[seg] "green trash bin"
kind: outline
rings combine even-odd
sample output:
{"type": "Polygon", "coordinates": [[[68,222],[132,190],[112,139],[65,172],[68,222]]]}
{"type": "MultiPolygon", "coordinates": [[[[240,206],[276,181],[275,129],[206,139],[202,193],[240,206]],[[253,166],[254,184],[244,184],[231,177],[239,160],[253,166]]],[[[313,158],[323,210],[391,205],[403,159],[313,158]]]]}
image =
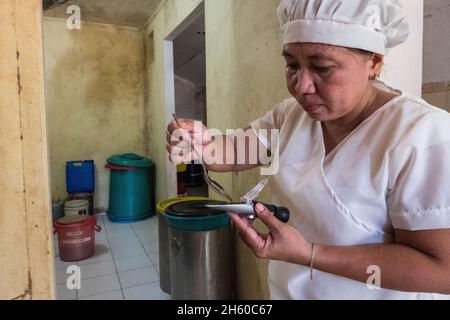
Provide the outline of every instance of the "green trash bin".
{"type": "Polygon", "coordinates": [[[154,164],[152,160],[131,153],[131,154],[116,155],[108,158],[106,168],[110,169],[110,180],[108,219],[113,222],[122,223],[129,223],[147,219],[156,213],[155,208],[154,164]]]}

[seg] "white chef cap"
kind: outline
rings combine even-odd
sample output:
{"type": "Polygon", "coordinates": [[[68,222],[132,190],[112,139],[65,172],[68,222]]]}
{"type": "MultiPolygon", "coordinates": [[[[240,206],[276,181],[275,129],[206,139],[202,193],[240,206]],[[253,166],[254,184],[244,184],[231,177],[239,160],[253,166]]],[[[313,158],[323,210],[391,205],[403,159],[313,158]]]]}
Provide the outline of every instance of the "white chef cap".
{"type": "Polygon", "coordinates": [[[360,49],[380,54],[385,55],[388,49],[392,48],[407,40],[409,33],[409,27],[405,11],[399,0],[282,0],[278,8],[278,14],[284,34],[284,44],[295,43],[320,43],[360,49]]]}

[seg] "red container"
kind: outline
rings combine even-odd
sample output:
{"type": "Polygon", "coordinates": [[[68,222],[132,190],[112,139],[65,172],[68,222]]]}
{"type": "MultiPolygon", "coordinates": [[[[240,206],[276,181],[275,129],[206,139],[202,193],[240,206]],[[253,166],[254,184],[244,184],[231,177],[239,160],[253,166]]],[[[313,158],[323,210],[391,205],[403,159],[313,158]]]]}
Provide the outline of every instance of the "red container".
{"type": "Polygon", "coordinates": [[[95,231],[100,232],[102,228],[96,224],[96,216],[79,215],[81,216],[71,216],[62,218],[56,221],[54,225],[55,231],[58,235],[59,250],[60,254],[60,259],[67,262],[78,261],[86,259],[94,255],[95,249],[95,231]]]}

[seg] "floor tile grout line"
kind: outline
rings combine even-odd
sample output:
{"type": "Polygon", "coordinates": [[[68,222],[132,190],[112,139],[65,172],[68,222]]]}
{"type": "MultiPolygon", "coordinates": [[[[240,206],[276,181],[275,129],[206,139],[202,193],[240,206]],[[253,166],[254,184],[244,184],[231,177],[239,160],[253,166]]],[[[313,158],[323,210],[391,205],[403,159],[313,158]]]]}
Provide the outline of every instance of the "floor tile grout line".
{"type": "MultiPolygon", "coordinates": [[[[79,300],[80,296],[79,295],[79,291],[81,291],[77,289],[76,291],[76,295],[75,300],[79,300]]],[[[80,273],[81,271],[82,265],[81,267],[78,260],[77,262],[77,266],[79,267],[80,273]]],[[[81,286],[81,281],[84,279],[80,279],[80,284],[81,286]]],[[[95,236],[95,230],[93,231],[94,233],[94,238],[95,236]]],[[[103,219],[101,224],[103,225],[103,219]]],[[[95,242],[94,245],[95,247],[95,242]]],[[[98,220],[97,218],[96,220],[98,220]]]]}
{"type": "MultiPolygon", "coordinates": [[[[123,289],[127,290],[128,289],[137,288],[137,287],[149,285],[156,284],[160,281],[158,280],[155,281],[144,283],[139,284],[124,288],[120,290],[122,293],[122,297],[124,297],[123,293],[123,289]]],[[[96,294],[83,297],[81,298],[85,299],[99,295],[107,294],[113,292],[120,291],[116,289],[117,290],[113,290],[101,293],[96,294]]]]}
{"type": "MultiPolygon", "coordinates": [[[[79,292],[78,288],[76,291],[75,289],[75,300],[78,300],[79,292]]],[[[80,283],[80,287],[81,285],[81,279],[79,279],[80,283]]],[[[77,269],[81,272],[81,268],[77,269]]],[[[77,266],[79,267],[78,263],[77,261],[77,266]]],[[[81,290],[81,287],[80,288],[81,290]]]]}
{"type": "Polygon", "coordinates": [[[123,289],[130,289],[142,286],[151,285],[159,283],[159,280],[154,280],[156,281],[145,282],[147,283],[142,283],[135,285],[125,288],[123,289]]]}
{"type": "Polygon", "coordinates": [[[124,270],[122,271],[118,271],[118,273],[121,273],[126,272],[139,270],[151,267],[153,266],[142,266],[144,267],[140,267],[131,269],[124,270]]]}
{"type": "Polygon", "coordinates": [[[113,255],[111,243],[109,237],[106,226],[106,222],[104,220],[103,222],[105,226],[105,231],[108,242],[109,248],[111,252],[111,256],[113,257],[113,261],[114,267],[116,271],[116,275],[119,283],[120,289],[122,296],[123,300],[126,300],[125,297],[123,290],[122,285],[117,268],[114,258],[114,255],[113,255]]]}
{"type": "MultiPolygon", "coordinates": [[[[153,259],[151,259],[150,254],[153,252],[147,252],[144,247],[144,249],[146,252],[147,253],[152,264],[158,274],[159,277],[160,275],[159,267],[156,267],[156,265],[153,261],[153,259]]],[[[159,224],[157,224],[154,222],[157,221],[157,215],[155,215],[155,221],[153,221],[151,222],[155,225],[156,225],[157,231],[159,234],[159,224]]],[[[157,249],[156,253],[157,251],[159,256],[159,237],[157,242],[156,240],[154,243],[158,243],[158,251],[157,249]]]]}
{"type": "MultiPolygon", "coordinates": [[[[96,294],[83,297],[81,298],[83,299],[87,299],[91,298],[95,296],[106,294],[113,292],[120,291],[122,292],[122,290],[116,290],[118,289],[114,290],[113,290],[101,293],[96,294]]],[[[122,296],[123,298],[123,293],[122,296]]]]}
{"type": "MultiPolygon", "coordinates": [[[[136,238],[137,238],[139,243],[144,251],[145,254],[149,260],[152,265],[154,269],[156,269],[151,259],[148,255],[137,233],[132,224],[129,224],[134,233],[136,238]]],[[[126,300],[125,297],[123,290],[122,283],[121,284],[119,273],[117,272],[117,277],[118,275],[119,282],[121,289],[122,295],[124,299],[125,300],[126,300]]],[[[115,259],[113,252],[112,254],[113,258],[116,269],[117,270],[116,261],[116,257],[115,259]]],[[[112,252],[112,247],[110,243],[110,251],[112,252]]],[[[125,270],[128,271],[133,271],[131,270],[125,270]]],[[[109,241],[109,236],[108,238],[108,243],[109,241]]],[[[140,269],[136,269],[134,270],[138,270],[140,269]]],[[[108,232],[107,235],[108,237],[108,232]]]]}
{"type": "MultiPolygon", "coordinates": [[[[141,283],[127,287],[123,287],[121,286],[121,289],[115,289],[87,296],[80,298],[88,298],[94,296],[101,295],[117,291],[121,291],[122,293],[122,297],[125,299],[123,292],[123,290],[125,290],[142,286],[159,283],[159,279],[157,280],[151,281],[143,283],[141,283]]],[[[90,280],[101,277],[103,276],[98,276],[98,277],[86,279],[82,279],[85,280],[90,280]]],[[[106,275],[112,275],[113,273],[109,274],[106,275]]],[[[119,280],[120,285],[121,285],[120,280],[120,277],[119,280]]],[[[134,269],[137,270],[142,270],[140,269],[134,269]]],[[[77,291],[77,296],[78,294],[78,289],[77,291]]]]}
{"type": "MultiPolygon", "coordinates": [[[[142,256],[146,255],[146,251],[139,239],[138,240],[139,244],[143,250],[144,254],[140,253],[141,254],[136,254],[128,256],[118,257],[114,257],[114,254],[112,254],[113,258],[114,261],[126,259],[129,259],[135,257],[142,256]]],[[[150,261],[152,260],[150,259],[149,259],[150,261]]]]}
{"type": "Polygon", "coordinates": [[[124,288],[125,290],[134,288],[142,286],[151,285],[159,283],[159,280],[154,280],[156,281],[151,281],[147,282],[134,285],[133,285],[129,287],[124,288]]]}
{"type": "MultiPolygon", "coordinates": [[[[108,276],[115,274],[124,273],[128,272],[141,270],[146,269],[153,267],[154,266],[145,266],[143,267],[135,268],[122,271],[119,272],[118,270],[113,272],[102,274],[90,277],[80,279],[83,281],[84,280],[89,280],[96,279],[101,277],[108,276]]],[[[66,282],[59,282],[61,283],[56,283],[57,286],[60,285],[64,284],[66,282]]],[[[157,271],[156,269],[155,271],[157,271]]]]}
{"type": "MultiPolygon", "coordinates": [[[[119,284],[121,293],[124,300],[126,300],[124,293],[124,289],[129,289],[141,286],[155,284],[159,283],[160,280],[151,281],[130,286],[131,287],[124,288],[120,278],[118,269],[116,264],[117,260],[140,256],[144,256],[150,261],[150,265],[121,271],[122,272],[129,272],[146,269],[146,268],[153,267],[153,269],[159,277],[159,273],[155,263],[151,257],[151,253],[156,253],[159,251],[151,252],[147,251],[145,246],[143,245],[143,241],[140,237],[137,230],[133,224],[128,224],[133,231],[134,237],[137,238],[140,248],[143,249],[143,254],[134,255],[129,257],[115,257],[112,248],[111,236],[109,231],[115,232],[106,226],[108,222],[104,220],[107,219],[107,216],[100,216],[101,224],[105,233],[105,239],[107,243],[105,243],[109,248],[111,255],[112,260],[108,259],[88,263],[81,265],[77,262],[76,264],[81,267],[99,263],[113,261],[115,273],[112,272],[83,279],[81,280],[89,280],[97,278],[111,275],[116,274],[119,284]]],[[[78,290],[76,290],[75,295],[75,300],[83,299],[116,291],[118,291],[117,289],[108,291],[83,297],[81,297],[78,290]]],[[[156,221],[151,221],[152,225],[158,229],[159,225],[154,222],[156,221]]],[[[158,241],[146,241],[152,243],[158,243],[158,241]]],[[[62,267],[61,270],[65,270],[62,267]]]]}
{"type": "Polygon", "coordinates": [[[94,264],[107,262],[109,261],[113,261],[113,260],[112,256],[111,259],[106,259],[105,257],[105,260],[101,260],[93,262],[86,263],[78,265],[81,267],[88,266],[89,266],[94,264]]]}
{"type": "Polygon", "coordinates": [[[144,250],[145,253],[147,257],[151,263],[154,269],[157,271],[159,277],[159,272],[158,272],[156,267],[153,261],[149,255],[149,254],[143,245],[141,240],[138,236],[136,230],[135,231],[134,226],[132,226],[132,228],[137,237],[139,242],[144,250]]]}

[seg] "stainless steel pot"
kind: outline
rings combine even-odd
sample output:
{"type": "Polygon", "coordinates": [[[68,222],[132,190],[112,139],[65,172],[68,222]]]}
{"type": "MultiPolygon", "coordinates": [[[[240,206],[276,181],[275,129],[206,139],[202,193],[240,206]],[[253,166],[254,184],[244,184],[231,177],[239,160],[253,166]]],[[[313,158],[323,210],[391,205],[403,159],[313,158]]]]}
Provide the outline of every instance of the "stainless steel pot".
{"type": "Polygon", "coordinates": [[[234,275],[233,247],[231,223],[221,228],[210,231],[181,231],[173,228],[169,228],[170,247],[170,278],[172,299],[177,300],[228,300],[233,299],[234,275]]]}

